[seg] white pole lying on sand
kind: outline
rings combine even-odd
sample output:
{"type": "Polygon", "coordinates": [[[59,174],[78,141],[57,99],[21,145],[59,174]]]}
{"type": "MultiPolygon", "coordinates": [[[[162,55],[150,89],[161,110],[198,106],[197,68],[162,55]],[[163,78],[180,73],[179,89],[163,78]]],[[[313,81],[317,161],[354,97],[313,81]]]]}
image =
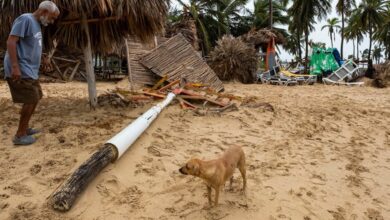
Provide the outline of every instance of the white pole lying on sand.
{"type": "Polygon", "coordinates": [[[134,121],[127,127],[105,143],[105,145],[113,145],[117,150],[118,154],[117,159],[119,159],[123,154],[138,138],[149,126],[163,109],[175,98],[175,93],[169,93],[164,101],[154,106],[134,121]]]}
{"type": "Polygon", "coordinates": [[[137,139],[149,126],[158,115],[176,96],[174,93],[169,93],[165,100],[154,106],[134,121],[128,126],[104,144],[102,148],[96,152],[86,161],[65,181],[61,187],[52,194],[50,201],[53,208],[59,211],[68,211],[72,206],[77,197],[86,187],[99,173],[104,168],[111,162],[113,162],[120,158],[123,154],[137,139]]]}

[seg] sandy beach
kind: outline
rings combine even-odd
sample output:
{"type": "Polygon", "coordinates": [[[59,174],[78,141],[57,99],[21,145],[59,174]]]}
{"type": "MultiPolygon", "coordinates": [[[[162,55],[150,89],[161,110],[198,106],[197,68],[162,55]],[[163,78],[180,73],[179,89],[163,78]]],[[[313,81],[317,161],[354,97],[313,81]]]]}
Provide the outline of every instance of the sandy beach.
{"type": "MultiPolygon", "coordinates": [[[[109,139],[153,105],[152,103],[136,108],[115,108],[107,105],[91,112],[87,103],[87,86],[83,83],[42,83],[44,95],[32,120],[32,125],[43,130],[37,142],[33,146],[15,147],[11,142],[17,127],[20,106],[12,103],[7,84],[0,80],[0,219],[156,219],[160,220],[183,219],[300,219],[304,220],[325,219],[345,220],[364,219],[390,219],[390,88],[328,86],[320,85],[287,87],[266,85],[233,83],[225,84],[226,92],[245,97],[254,96],[258,102],[269,103],[273,108],[253,105],[241,106],[238,111],[227,112],[220,115],[210,114],[202,116],[180,109],[179,104],[173,104],[164,110],[151,126],[126,153],[123,157],[103,170],[79,197],[70,211],[66,213],[55,212],[47,203],[49,196],[74,170],[109,139]],[[241,192],[242,180],[237,169],[232,190],[224,189],[220,196],[219,207],[210,208],[207,201],[206,188],[201,179],[179,174],[178,169],[190,158],[214,159],[231,144],[241,145],[246,153],[248,186],[246,193],[241,192]]],[[[98,93],[117,87],[115,83],[97,83],[98,93]]]]}

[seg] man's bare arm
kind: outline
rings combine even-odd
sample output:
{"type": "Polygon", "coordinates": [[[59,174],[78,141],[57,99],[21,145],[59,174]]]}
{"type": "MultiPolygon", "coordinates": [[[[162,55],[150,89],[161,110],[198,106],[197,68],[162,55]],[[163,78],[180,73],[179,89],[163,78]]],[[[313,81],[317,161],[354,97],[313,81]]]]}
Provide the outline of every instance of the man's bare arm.
{"type": "Polygon", "coordinates": [[[17,56],[17,42],[19,41],[19,37],[17,36],[11,35],[8,37],[7,44],[7,49],[10,59],[11,62],[12,76],[13,79],[16,80],[20,79],[21,75],[20,71],[19,64],[17,56]]]}

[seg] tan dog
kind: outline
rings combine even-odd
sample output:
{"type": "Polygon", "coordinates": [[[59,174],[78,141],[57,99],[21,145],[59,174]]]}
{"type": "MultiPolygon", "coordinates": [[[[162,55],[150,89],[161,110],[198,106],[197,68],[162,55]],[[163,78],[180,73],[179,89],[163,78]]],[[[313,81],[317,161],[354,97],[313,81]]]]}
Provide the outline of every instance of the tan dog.
{"type": "Polygon", "coordinates": [[[215,188],[215,205],[219,204],[218,203],[219,193],[221,189],[224,185],[227,180],[230,179],[230,187],[232,187],[233,175],[236,168],[238,168],[242,176],[243,180],[243,192],[246,188],[246,173],[245,156],[244,152],[240,146],[232,146],[224,152],[224,153],[220,158],[212,160],[205,161],[198,159],[192,159],[187,162],[185,166],[182,167],[178,170],[183,174],[188,175],[192,175],[201,178],[206,181],[208,194],[208,199],[210,204],[212,203],[211,198],[211,188],[215,188]]]}

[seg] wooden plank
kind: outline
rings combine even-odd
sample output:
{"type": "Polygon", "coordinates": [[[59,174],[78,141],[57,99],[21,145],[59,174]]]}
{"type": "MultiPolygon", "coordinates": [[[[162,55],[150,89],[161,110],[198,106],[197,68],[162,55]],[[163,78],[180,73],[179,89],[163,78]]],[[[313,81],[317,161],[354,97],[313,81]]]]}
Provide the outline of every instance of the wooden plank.
{"type": "Polygon", "coordinates": [[[166,90],[167,89],[168,89],[177,84],[180,83],[180,79],[176,80],[163,87],[159,89],[159,92],[162,92],[166,90]]]}
{"type": "Polygon", "coordinates": [[[158,98],[162,98],[162,99],[166,97],[165,95],[151,92],[144,91],[143,93],[142,91],[143,94],[151,96],[158,98]]]}
{"type": "Polygon", "coordinates": [[[60,69],[56,63],[55,60],[52,59],[51,62],[52,62],[54,67],[55,67],[56,71],[62,80],[64,80],[64,77],[60,69]]]}
{"type": "Polygon", "coordinates": [[[68,80],[68,81],[72,81],[74,76],[78,69],[81,63],[79,60],[78,62],[74,68],[68,80]]]}

